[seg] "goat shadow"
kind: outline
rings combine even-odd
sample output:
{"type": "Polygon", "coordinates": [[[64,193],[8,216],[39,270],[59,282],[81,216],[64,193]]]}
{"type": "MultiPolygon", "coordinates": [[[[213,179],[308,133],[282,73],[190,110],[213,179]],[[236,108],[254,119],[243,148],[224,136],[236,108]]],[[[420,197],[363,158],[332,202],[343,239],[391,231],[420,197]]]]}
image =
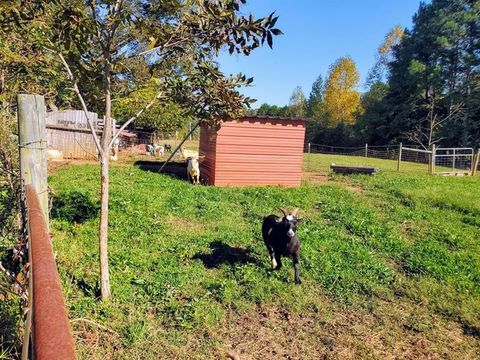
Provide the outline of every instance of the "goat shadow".
{"type": "Polygon", "coordinates": [[[226,264],[230,266],[241,265],[249,263],[260,265],[261,263],[253,254],[251,250],[239,247],[233,247],[218,240],[213,242],[209,246],[212,252],[206,253],[198,253],[193,256],[192,259],[197,259],[201,260],[206,268],[210,269],[219,267],[223,264],[226,264]]]}
{"type": "Polygon", "coordinates": [[[71,284],[77,287],[84,295],[84,296],[89,297],[100,298],[101,294],[100,284],[96,281],[94,285],[89,284],[85,279],[76,277],[76,276],[71,273],[67,273],[71,280],[71,284]]]}
{"type": "MultiPolygon", "coordinates": [[[[188,181],[187,174],[187,164],[184,162],[169,162],[162,171],[162,174],[164,174],[180,180],[188,181]]],[[[133,164],[142,170],[158,173],[161,168],[165,162],[163,161],[154,161],[142,160],[138,160],[133,164]]]]}

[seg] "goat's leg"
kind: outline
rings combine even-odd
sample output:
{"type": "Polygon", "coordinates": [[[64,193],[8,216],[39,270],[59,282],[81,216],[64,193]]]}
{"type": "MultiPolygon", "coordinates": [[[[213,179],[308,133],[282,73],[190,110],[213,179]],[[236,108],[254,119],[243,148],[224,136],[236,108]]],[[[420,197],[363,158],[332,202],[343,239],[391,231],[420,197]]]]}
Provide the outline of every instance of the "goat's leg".
{"type": "Polygon", "coordinates": [[[277,266],[274,268],[277,270],[281,269],[282,266],[281,255],[276,253],[274,254],[275,258],[274,260],[276,261],[277,266]]]}
{"type": "Polygon", "coordinates": [[[299,261],[299,255],[298,251],[292,255],[293,259],[293,263],[295,274],[295,283],[297,284],[301,284],[300,276],[299,261]]]}
{"type": "Polygon", "coordinates": [[[273,247],[267,245],[267,249],[269,253],[270,258],[272,265],[272,269],[276,269],[277,265],[277,261],[276,261],[274,252],[273,247]]]}

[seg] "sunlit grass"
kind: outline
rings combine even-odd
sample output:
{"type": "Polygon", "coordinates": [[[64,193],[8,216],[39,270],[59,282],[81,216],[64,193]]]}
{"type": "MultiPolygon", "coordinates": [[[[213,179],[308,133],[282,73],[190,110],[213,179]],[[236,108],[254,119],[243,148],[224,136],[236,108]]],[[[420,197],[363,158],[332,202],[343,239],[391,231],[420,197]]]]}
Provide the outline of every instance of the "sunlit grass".
{"type": "MultiPolygon", "coordinates": [[[[479,214],[480,182],[478,178],[445,178],[426,174],[426,165],[408,164],[400,174],[395,171],[395,162],[363,158],[316,155],[310,162],[310,171],[326,171],[331,162],[373,165],[385,170],[375,176],[333,176],[328,183],[314,184],[306,181],[298,188],[265,187],[227,188],[192,186],[181,180],[129,166],[113,166],[111,174],[109,255],[113,295],[112,303],[98,302],[98,250],[97,239],[98,219],[92,216],[79,225],[59,218],[53,220],[54,243],[71,318],[90,318],[112,329],[117,334],[110,342],[104,339],[97,349],[82,340],[77,343],[82,357],[89,358],[104,353],[112,357],[127,358],[133,356],[159,358],[150,351],[165,351],[173,355],[195,350],[198,358],[211,358],[220,346],[228,342],[222,332],[227,323],[258,308],[279,308],[303,316],[320,316],[326,297],[335,309],[368,308],[381,299],[411,303],[413,314],[419,301],[427,305],[428,313],[473,329],[480,325],[480,248],[479,214]],[[302,244],[301,265],[303,285],[294,286],[291,262],[287,260],[282,271],[272,272],[260,233],[262,217],[282,207],[300,207],[305,220],[298,229],[302,244]],[[201,345],[191,346],[192,336],[202,336],[201,345]],[[345,184],[356,187],[362,191],[351,191],[345,184]]],[[[94,165],[70,166],[57,170],[49,181],[59,198],[74,190],[86,195],[94,206],[98,201],[98,167],[94,165]]],[[[423,324],[409,318],[409,325],[423,329],[423,324]]],[[[395,329],[401,335],[405,330],[400,322],[395,329]]]]}

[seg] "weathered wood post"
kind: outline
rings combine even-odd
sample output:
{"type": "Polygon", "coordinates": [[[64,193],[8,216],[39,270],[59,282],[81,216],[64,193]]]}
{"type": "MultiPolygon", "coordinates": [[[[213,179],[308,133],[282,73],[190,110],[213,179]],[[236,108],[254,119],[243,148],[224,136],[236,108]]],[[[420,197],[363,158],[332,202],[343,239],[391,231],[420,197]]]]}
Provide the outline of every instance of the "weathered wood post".
{"type": "Polygon", "coordinates": [[[453,155],[452,168],[453,172],[455,172],[456,160],[456,148],[453,148],[453,155]]]}
{"type": "Polygon", "coordinates": [[[44,97],[40,95],[18,94],[18,122],[19,138],[20,170],[21,178],[24,184],[32,184],[39,197],[41,207],[47,227],[49,223],[48,198],[47,168],[46,149],[46,127],[45,118],[46,110],[44,97]]]}
{"type": "Polygon", "coordinates": [[[368,157],[368,145],[366,142],[365,147],[365,157],[368,157]]]}
{"type": "Polygon", "coordinates": [[[480,147],[477,151],[476,155],[474,157],[471,172],[471,176],[475,176],[477,172],[477,169],[479,165],[480,161],[480,147]]]}
{"type": "Polygon", "coordinates": [[[308,146],[308,152],[310,155],[311,151],[311,144],[309,141],[308,146]]]}
{"type": "Polygon", "coordinates": [[[397,167],[397,171],[400,171],[401,160],[402,154],[402,142],[400,142],[399,147],[398,160],[397,167]]]}

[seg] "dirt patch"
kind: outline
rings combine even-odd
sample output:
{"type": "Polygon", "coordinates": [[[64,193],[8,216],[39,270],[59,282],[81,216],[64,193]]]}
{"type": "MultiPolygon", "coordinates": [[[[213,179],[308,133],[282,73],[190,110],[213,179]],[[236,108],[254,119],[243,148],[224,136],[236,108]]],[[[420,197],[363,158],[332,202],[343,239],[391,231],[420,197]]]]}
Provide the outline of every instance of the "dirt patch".
{"type": "Polygon", "coordinates": [[[92,164],[98,164],[98,162],[94,160],[85,160],[67,159],[69,160],[55,161],[48,161],[47,164],[47,170],[49,174],[53,174],[60,169],[66,166],[71,164],[75,165],[92,164]]]}
{"type": "Polygon", "coordinates": [[[192,231],[199,231],[205,229],[205,227],[204,223],[197,222],[193,221],[195,220],[176,217],[174,218],[169,218],[167,221],[172,227],[175,231],[189,232],[192,231]]]}
{"type": "Polygon", "coordinates": [[[326,183],[330,180],[329,177],[329,173],[323,172],[305,172],[303,176],[304,180],[306,180],[313,183],[326,183]]]}
{"type": "Polygon", "coordinates": [[[239,355],[242,360],[259,359],[408,359],[478,358],[479,352],[478,345],[473,337],[465,336],[460,326],[456,323],[447,321],[427,313],[419,307],[405,302],[379,302],[371,312],[364,310],[340,311],[326,301],[325,306],[318,314],[308,315],[294,313],[282,308],[258,308],[256,312],[243,315],[230,322],[225,334],[227,340],[224,349],[220,350],[224,355],[227,351],[232,351],[239,355]]]}

